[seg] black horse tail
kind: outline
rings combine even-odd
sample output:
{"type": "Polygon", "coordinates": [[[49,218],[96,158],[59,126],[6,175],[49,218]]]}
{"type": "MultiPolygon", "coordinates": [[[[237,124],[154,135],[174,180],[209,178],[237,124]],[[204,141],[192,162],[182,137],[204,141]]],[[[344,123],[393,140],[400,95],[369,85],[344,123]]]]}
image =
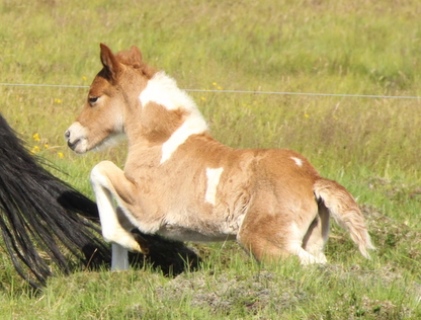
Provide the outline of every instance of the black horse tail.
{"type": "Polygon", "coordinates": [[[82,263],[86,266],[97,266],[103,263],[109,263],[111,257],[109,248],[102,240],[98,226],[99,217],[96,204],[70,186],[47,171],[41,164],[47,164],[42,159],[34,157],[25,148],[23,141],[19,139],[0,113],[0,227],[4,243],[14,266],[19,275],[28,281],[32,287],[39,288],[45,285],[46,280],[51,274],[51,262],[56,265],[63,273],[69,273],[72,265],[82,263]]]}

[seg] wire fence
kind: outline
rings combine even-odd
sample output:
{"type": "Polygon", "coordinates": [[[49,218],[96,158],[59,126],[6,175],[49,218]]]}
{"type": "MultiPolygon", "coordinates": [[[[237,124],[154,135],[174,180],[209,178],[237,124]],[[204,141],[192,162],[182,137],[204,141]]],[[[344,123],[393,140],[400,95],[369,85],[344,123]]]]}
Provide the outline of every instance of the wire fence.
{"type": "MultiPolygon", "coordinates": [[[[330,93],[301,92],[275,91],[240,90],[214,89],[202,89],[184,88],[184,90],[189,92],[208,93],[231,93],[235,94],[268,95],[288,95],[303,96],[326,97],[334,97],[355,98],[378,99],[405,99],[420,100],[421,96],[399,95],[389,95],[367,94],[352,94],[330,93]]],[[[0,86],[5,87],[42,87],[65,88],[90,88],[86,85],[76,85],[54,84],[45,84],[23,83],[0,83],[0,86]]]]}

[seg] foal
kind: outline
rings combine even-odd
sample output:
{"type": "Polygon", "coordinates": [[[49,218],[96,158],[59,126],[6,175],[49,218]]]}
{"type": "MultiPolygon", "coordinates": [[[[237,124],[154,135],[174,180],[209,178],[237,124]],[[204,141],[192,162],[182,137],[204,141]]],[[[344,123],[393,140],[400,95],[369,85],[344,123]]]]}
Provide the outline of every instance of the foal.
{"type": "Polygon", "coordinates": [[[128,139],[128,153],[124,171],[109,161],[102,161],[94,167],[91,173],[91,181],[96,197],[104,239],[112,243],[112,269],[128,269],[127,250],[142,252],[141,242],[129,231],[136,227],[145,234],[156,234],[182,241],[213,241],[235,239],[258,260],[281,258],[292,254],[298,256],[302,264],[327,262],[323,250],[328,237],[330,215],[346,229],[364,257],[369,257],[367,250],[374,249],[361,212],[351,195],[339,183],[321,177],[306,158],[294,151],[282,149],[234,149],[222,144],[211,137],[207,124],[192,99],[178,87],[174,80],[161,71],[157,72],[144,63],[140,51],[135,47],[115,54],[105,45],[101,44],[100,57],[103,67],[92,82],[83,110],[65,134],[68,146],[77,153],[83,153],[99,147],[125,133],[128,139]]]}

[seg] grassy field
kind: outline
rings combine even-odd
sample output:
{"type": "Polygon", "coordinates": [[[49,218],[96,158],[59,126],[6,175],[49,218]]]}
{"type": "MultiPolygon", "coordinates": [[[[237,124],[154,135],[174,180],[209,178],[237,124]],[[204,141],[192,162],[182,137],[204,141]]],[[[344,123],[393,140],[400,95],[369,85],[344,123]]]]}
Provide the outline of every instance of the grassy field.
{"type": "Polygon", "coordinates": [[[150,267],[112,274],[106,269],[96,272],[77,270],[69,276],[53,276],[42,292],[34,293],[16,274],[2,245],[0,245],[0,319],[360,319],[419,319],[421,315],[421,228],[418,223],[421,212],[421,99],[385,97],[390,96],[421,97],[421,5],[418,0],[367,0],[233,1],[169,0],[165,1],[55,0],[18,1],[0,0],[0,71],[0,112],[27,143],[29,150],[48,159],[64,172],[52,171],[87,195],[92,196],[88,180],[89,171],[100,159],[110,159],[123,166],[125,157],[125,146],[81,157],[71,153],[65,145],[63,133],[75,118],[86,96],[87,87],[99,69],[99,42],[104,42],[117,51],[135,44],[142,50],[145,60],[175,77],[182,88],[209,90],[190,92],[207,119],[216,138],[234,147],[279,147],[297,150],[309,158],[324,176],[337,180],[351,191],[363,208],[373,240],[378,249],[369,261],[362,258],[345,233],[334,225],[326,251],[329,264],[323,267],[301,267],[293,258],[274,265],[259,265],[234,244],[188,244],[199,252],[204,261],[199,269],[171,278],[150,267]],[[302,93],[286,94],[228,93],[223,90],[241,90],[302,93]],[[380,95],[382,99],[341,95],[380,95]],[[307,93],[324,93],[329,95],[318,96],[307,93]],[[60,85],[51,87],[36,84],[60,85]],[[33,84],[21,86],[7,84],[33,84]]]}

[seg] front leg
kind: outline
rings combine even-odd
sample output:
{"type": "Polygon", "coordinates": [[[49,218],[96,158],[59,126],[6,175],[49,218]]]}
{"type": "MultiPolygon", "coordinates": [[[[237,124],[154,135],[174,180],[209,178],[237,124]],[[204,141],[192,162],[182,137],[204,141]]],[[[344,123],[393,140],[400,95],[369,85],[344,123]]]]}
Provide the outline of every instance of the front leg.
{"type": "Polygon", "coordinates": [[[131,224],[127,216],[123,216],[128,211],[123,209],[126,202],[121,199],[131,199],[134,192],[134,185],[126,179],[124,172],[110,161],[102,161],[93,168],[91,172],[91,182],[96,198],[100,219],[103,237],[108,242],[112,242],[112,257],[111,270],[125,270],[129,268],[128,257],[128,250],[143,253],[142,248],[131,233],[127,229],[131,224]],[[113,201],[117,202],[118,210],[113,201]]]}

